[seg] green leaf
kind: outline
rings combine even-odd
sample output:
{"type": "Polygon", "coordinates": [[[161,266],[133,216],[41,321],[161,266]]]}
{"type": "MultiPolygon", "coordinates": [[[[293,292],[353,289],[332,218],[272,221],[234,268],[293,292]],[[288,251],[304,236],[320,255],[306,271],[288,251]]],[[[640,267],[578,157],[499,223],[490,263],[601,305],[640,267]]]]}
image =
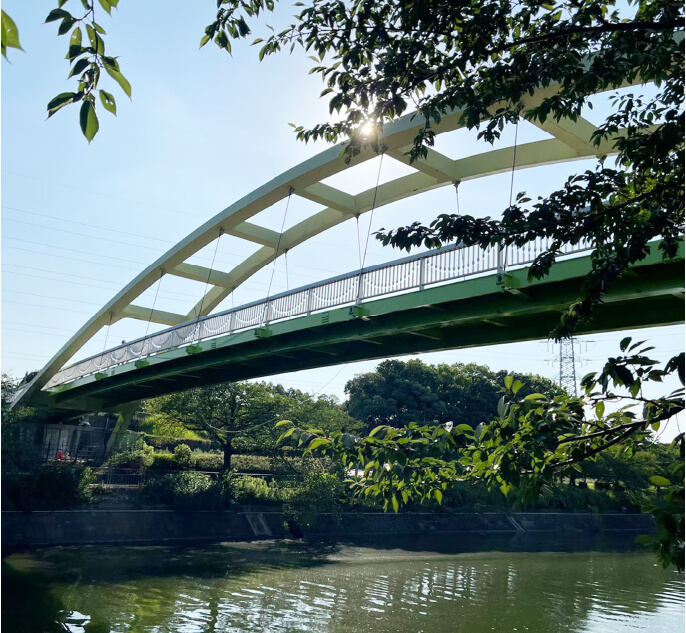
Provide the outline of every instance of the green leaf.
{"type": "Polygon", "coordinates": [[[100,97],[104,108],[116,116],[116,105],[115,98],[109,93],[104,90],[100,90],[100,97]]]}
{"type": "Polygon", "coordinates": [[[58,28],[58,35],[63,35],[70,31],[72,27],[77,21],[73,18],[65,18],[62,22],[58,28]]]}
{"type": "Polygon", "coordinates": [[[100,55],[105,55],[105,46],[103,38],[98,35],[94,28],[91,25],[87,24],[86,29],[92,48],[100,55]]]}
{"type": "Polygon", "coordinates": [[[23,51],[19,39],[19,34],[17,26],[10,16],[3,10],[1,12],[1,45],[2,55],[7,59],[6,50],[8,48],[15,48],[23,51]]]}
{"type": "Polygon", "coordinates": [[[131,86],[122,73],[109,64],[105,62],[104,67],[106,71],[119,85],[127,96],[131,99],[131,86]]]}
{"type": "Polygon", "coordinates": [[[595,407],[595,412],[598,419],[602,418],[604,414],[605,410],[605,403],[603,402],[598,402],[595,407]]]}
{"type": "Polygon", "coordinates": [[[199,48],[201,48],[205,46],[210,40],[211,39],[209,35],[205,35],[201,38],[199,48]]]}
{"type": "Polygon", "coordinates": [[[529,395],[524,398],[524,401],[532,401],[547,400],[546,396],[543,394],[539,393],[535,393],[529,395]]]}
{"type": "Polygon", "coordinates": [[[443,496],[442,492],[440,490],[436,489],[434,492],[434,494],[436,501],[440,504],[442,504],[443,496]]]}
{"type": "Polygon", "coordinates": [[[330,445],[330,440],[323,438],[317,438],[310,443],[307,449],[307,452],[311,452],[321,447],[326,445],[330,445]]]}
{"type": "Polygon", "coordinates": [[[509,375],[505,377],[505,382],[504,380],[505,387],[508,391],[511,390],[513,384],[514,378],[513,376],[509,375]]]}
{"type": "Polygon", "coordinates": [[[74,65],[68,77],[70,78],[83,72],[86,68],[90,67],[91,63],[89,59],[84,58],[77,61],[74,65]]]}
{"type": "Polygon", "coordinates": [[[73,19],[72,15],[67,11],[59,8],[51,10],[45,20],[45,23],[49,23],[55,21],[67,19],[73,19]]]}
{"type": "Polygon", "coordinates": [[[55,97],[49,102],[47,106],[48,114],[48,119],[60,109],[65,106],[75,101],[79,93],[66,92],[60,94],[55,97]]]}
{"type": "Polygon", "coordinates": [[[523,381],[518,380],[513,383],[512,389],[512,393],[515,395],[519,392],[524,385],[523,381]]]}
{"type": "Polygon", "coordinates": [[[392,506],[395,513],[397,514],[399,510],[399,503],[397,498],[394,494],[391,499],[392,506]]]}
{"type": "Polygon", "coordinates": [[[655,485],[655,486],[660,487],[667,487],[672,485],[671,481],[661,476],[652,476],[649,481],[655,485]]]}
{"type": "Polygon", "coordinates": [[[626,337],[621,340],[620,345],[620,349],[622,352],[626,351],[630,344],[632,340],[632,337],[626,337]]]}
{"type": "Polygon", "coordinates": [[[275,426],[275,428],[278,428],[287,425],[292,424],[292,422],[288,420],[280,420],[275,426]]]}
{"type": "Polygon", "coordinates": [[[109,1],[110,0],[99,0],[99,2],[102,7],[108,14],[109,15],[111,15],[111,11],[112,7],[109,1]]]}
{"type": "Polygon", "coordinates": [[[89,100],[84,100],[80,112],[80,125],[83,133],[89,143],[90,143],[99,130],[99,125],[94,104],[89,100]]]}
{"type": "Polygon", "coordinates": [[[76,27],[72,32],[69,45],[70,47],[75,46],[82,46],[82,32],[80,27],[76,27]]]}

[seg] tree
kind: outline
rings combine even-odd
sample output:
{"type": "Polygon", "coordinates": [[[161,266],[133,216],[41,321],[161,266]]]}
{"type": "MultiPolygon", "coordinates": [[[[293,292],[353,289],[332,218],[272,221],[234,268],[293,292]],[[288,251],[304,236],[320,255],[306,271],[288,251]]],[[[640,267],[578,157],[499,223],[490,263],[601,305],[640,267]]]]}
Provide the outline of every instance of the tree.
{"type": "MultiPolygon", "coordinates": [[[[495,415],[505,372],[493,373],[488,367],[476,364],[428,365],[417,359],[405,362],[394,360],[382,361],[373,372],[356,376],[346,384],[345,391],[349,397],[347,408],[350,414],[364,424],[367,432],[381,424],[400,427],[413,422],[420,424],[466,423],[473,427],[491,420],[495,415]]],[[[563,393],[561,389],[545,378],[530,375],[526,377],[528,393],[542,392],[551,397],[563,393]]]]}
{"type": "Polygon", "coordinates": [[[256,432],[259,427],[269,426],[273,428],[275,422],[280,420],[287,409],[286,400],[265,384],[239,383],[224,384],[200,388],[154,399],[146,403],[146,410],[150,413],[161,415],[189,429],[208,436],[221,446],[223,453],[223,469],[230,470],[232,457],[234,453],[234,438],[256,432]]]}
{"type": "Polygon", "coordinates": [[[284,419],[296,419],[300,423],[330,433],[342,431],[359,431],[360,425],[343,410],[333,397],[325,396],[315,397],[295,389],[285,389],[280,385],[241,382],[205,387],[153,399],[145,403],[145,410],[163,420],[182,426],[216,441],[222,448],[224,455],[223,468],[228,471],[231,467],[231,458],[237,451],[268,453],[274,449],[280,433],[276,428],[276,423],[284,419]]]}

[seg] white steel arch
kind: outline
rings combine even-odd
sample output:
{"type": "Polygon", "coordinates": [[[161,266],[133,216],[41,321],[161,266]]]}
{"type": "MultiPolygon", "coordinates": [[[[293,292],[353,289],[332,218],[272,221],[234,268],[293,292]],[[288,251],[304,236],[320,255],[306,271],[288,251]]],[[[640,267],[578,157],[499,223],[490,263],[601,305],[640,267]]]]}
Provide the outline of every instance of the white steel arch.
{"type": "MultiPolygon", "coordinates": [[[[14,403],[19,404],[45,385],[101,328],[124,318],[133,318],[173,326],[207,315],[241,284],[280,255],[311,238],[347,220],[371,210],[375,191],[370,189],[354,195],[323,183],[323,179],[378,156],[371,148],[362,152],[347,165],[340,157],[342,144],[330,148],[283,173],[224,209],[174,246],[139,274],[84,324],[41,370],[14,403]],[[176,314],[135,305],[134,301],[160,278],[163,273],[211,284],[211,288],[187,314],[176,314]],[[261,248],[227,273],[185,262],[193,255],[219,237],[223,233],[260,244],[261,248]],[[323,209],[281,233],[249,222],[252,217],[288,196],[291,191],[296,195],[321,204],[323,209]]],[[[506,172],[512,169],[512,148],[499,149],[457,160],[430,149],[426,158],[410,163],[407,153],[423,121],[414,112],[386,126],[378,139],[386,155],[413,168],[415,172],[378,186],[376,199],[378,207],[446,185],[506,172]]],[[[555,138],[520,145],[517,149],[516,170],[526,168],[610,155],[616,153],[613,140],[605,140],[597,146],[591,143],[591,137],[597,127],[581,117],[574,121],[567,119],[534,124],[555,138]]],[[[440,124],[431,124],[437,135],[458,129],[461,111],[455,110],[442,118],[440,124]]],[[[557,86],[547,86],[521,101],[524,110],[534,107],[557,91],[557,86]]]]}

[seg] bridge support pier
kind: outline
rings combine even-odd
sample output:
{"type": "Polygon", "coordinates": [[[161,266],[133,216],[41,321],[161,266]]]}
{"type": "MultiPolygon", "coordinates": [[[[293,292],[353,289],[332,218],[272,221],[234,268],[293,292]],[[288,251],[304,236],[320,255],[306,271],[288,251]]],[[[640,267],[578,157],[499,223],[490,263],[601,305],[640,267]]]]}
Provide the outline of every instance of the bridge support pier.
{"type": "Polygon", "coordinates": [[[139,403],[137,402],[125,405],[120,408],[118,418],[114,428],[108,440],[106,447],[106,455],[111,455],[119,446],[123,434],[129,427],[139,403]]]}

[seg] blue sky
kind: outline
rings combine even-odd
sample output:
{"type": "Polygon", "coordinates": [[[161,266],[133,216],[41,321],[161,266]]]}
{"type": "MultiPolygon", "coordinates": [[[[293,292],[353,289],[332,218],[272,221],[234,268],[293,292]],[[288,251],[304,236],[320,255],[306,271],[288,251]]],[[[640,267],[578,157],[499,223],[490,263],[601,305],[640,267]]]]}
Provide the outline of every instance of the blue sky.
{"type": "MultiPolygon", "coordinates": [[[[116,55],[133,88],[132,102],[111,82],[102,85],[118,99],[118,117],[100,112],[100,132],[90,146],[79,132],[77,108],[66,108],[46,122],[45,105],[57,93],[75,89],[67,80],[66,39],[56,37],[56,24],[42,24],[55,0],[5,0],[2,7],[16,20],[25,52],[10,50],[11,64],[2,61],[2,370],[18,376],[42,366],[97,309],[142,269],[208,218],[273,177],[327,147],[297,142],[289,122],[308,126],[328,117],[327,103],[318,96],[322,88],[317,78],[307,74],[312,63],[302,51],[257,61],[257,48],[236,44],[232,58],[212,45],[197,50],[204,26],[212,20],[215,2],[122,2],[112,19],[103,14],[98,19],[107,30],[107,54],[116,55]]],[[[356,226],[351,220],[289,252],[288,283],[291,288],[355,269],[358,265],[356,226]]],[[[498,369],[528,371],[554,378],[557,372],[552,351],[545,341],[420,355],[427,362],[477,362],[498,369]]],[[[598,368],[625,335],[650,339],[662,361],[684,345],[681,326],[582,338],[580,375],[598,368]]],[[[456,210],[454,189],[447,187],[377,210],[370,230],[393,227],[456,210]]],[[[374,369],[374,361],[278,376],[272,380],[311,392],[329,393],[344,398],[343,387],[353,375],[374,369]]],[[[464,183],[460,189],[460,211],[477,215],[494,215],[508,204],[510,174],[464,183]]],[[[593,166],[583,162],[516,172],[515,189],[539,196],[555,189],[569,173],[593,166]]],[[[178,313],[199,301],[203,285],[166,275],[160,287],[156,308],[178,313]]],[[[147,324],[126,319],[101,332],[78,355],[85,356],[145,334],[147,324]]],[[[474,134],[460,131],[439,137],[437,149],[454,158],[487,151],[474,134]]],[[[374,185],[379,164],[376,160],[332,178],[330,183],[354,193],[374,185]]],[[[239,239],[223,236],[214,267],[228,270],[255,249],[239,239]]],[[[265,297],[272,270],[268,267],[236,291],[235,305],[265,297]]],[[[286,228],[318,209],[317,205],[296,196],[289,207],[286,228]]],[[[367,264],[389,261],[403,255],[371,240],[367,264]]],[[[284,214],[282,202],[253,220],[278,231],[284,214]]],[[[390,158],[382,165],[381,182],[411,171],[390,158]]],[[[283,257],[276,264],[273,292],[287,289],[283,257]]],[[[523,122],[518,142],[547,138],[544,133],[523,122]]],[[[605,97],[599,97],[587,117],[597,122],[607,110],[605,97]]],[[[280,26],[293,11],[286,3],[268,22],[280,26]]],[[[198,255],[197,262],[209,266],[215,245],[198,255]]],[[[136,303],[151,306],[157,289],[153,287],[136,303]]],[[[514,129],[505,132],[500,146],[512,146],[514,129]]],[[[361,219],[362,233],[367,235],[369,214],[361,219]]],[[[254,36],[265,34],[264,22],[254,36]]],[[[219,309],[231,307],[230,298],[219,309]]]]}

